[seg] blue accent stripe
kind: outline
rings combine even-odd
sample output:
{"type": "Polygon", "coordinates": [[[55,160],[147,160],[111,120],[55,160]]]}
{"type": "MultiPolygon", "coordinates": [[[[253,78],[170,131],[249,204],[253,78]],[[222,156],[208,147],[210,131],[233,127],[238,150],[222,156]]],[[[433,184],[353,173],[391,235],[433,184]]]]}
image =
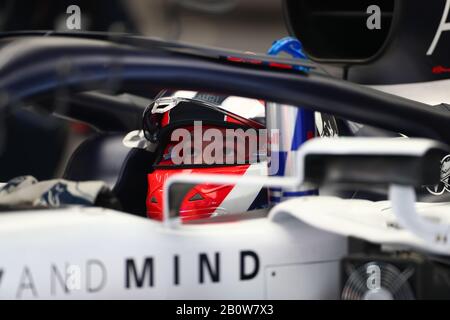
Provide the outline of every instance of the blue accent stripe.
{"type": "Polygon", "coordinates": [[[318,190],[309,190],[305,191],[299,191],[289,192],[287,191],[283,192],[283,197],[298,197],[303,196],[318,195],[318,190]]]}
{"type": "Polygon", "coordinates": [[[293,134],[291,147],[291,151],[299,149],[300,145],[305,142],[303,131],[307,130],[304,127],[304,123],[301,110],[297,110],[297,115],[295,121],[295,128],[293,134]]]}
{"type": "Polygon", "coordinates": [[[281,198],[279,197],[275,197],[271,196],[270,199],[271,202],[276,202],[277,203],[281,202],[281,198]]]}
{"type": "Polygon", "coordinates": [[[314,133],[315,131],[315,120],[313,111],[307,110],[300,108],[298,110],[295,125],[294,135],[292,141],[291,150],[298,150],[303,143],[307,141],[308,137],[307,135],[308,131],[314,133]]]}

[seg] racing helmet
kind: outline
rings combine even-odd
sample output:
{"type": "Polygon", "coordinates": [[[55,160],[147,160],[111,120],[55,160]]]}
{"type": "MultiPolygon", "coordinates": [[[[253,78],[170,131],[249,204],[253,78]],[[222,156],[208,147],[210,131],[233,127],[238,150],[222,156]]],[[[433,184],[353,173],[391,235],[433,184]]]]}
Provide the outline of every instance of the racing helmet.
{"type": "MultiPolygon", "coordinates": [[[[225,174],[262,176],[267,174],[266,150],[268,146],[259,137],[264,128],[264,104],[257,100],[231,96],[221,96],[189,91],[178,91],[174,92],[162,91],[143,114],[143,129],[145,138],[157,146],[155,150],[156,156],[148,177],[148,187],[146,205],[148,218],[162,220],[163,208],[163,189],[165,181],[172,175],[181,173],[188,174],[225,174]]],[[[179,213],[182,221],[201,219],[229,213],[239,213],[266,207],[268,203],[267,191],[263,186],[223,185],[205,183],[193,186],[183,199],[179,213]]]]}

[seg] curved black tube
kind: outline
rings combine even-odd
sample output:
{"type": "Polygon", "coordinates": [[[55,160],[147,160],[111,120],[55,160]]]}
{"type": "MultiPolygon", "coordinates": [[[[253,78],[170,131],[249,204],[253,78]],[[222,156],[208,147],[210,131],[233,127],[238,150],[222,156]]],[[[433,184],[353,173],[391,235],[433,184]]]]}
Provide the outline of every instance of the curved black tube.
{"type": "Polygon", "coordinates": [[[8,94],[10,106],[17,101],[64,88],[73,91],[93,90],[105,87],[108,82],[118,85],[123,88],[140,86],[207,91],[256,98],[304,107],[359,122],[414,136],[430,137],[450,143],[450,114],[427,105],[340,80],[313,73],[307,75],[281,70],[191,56],[180,53],[146,49],[103,41],[60,37],[31,37],[27,39],[13,41],[0,49],[0,90],[8,94]]]}

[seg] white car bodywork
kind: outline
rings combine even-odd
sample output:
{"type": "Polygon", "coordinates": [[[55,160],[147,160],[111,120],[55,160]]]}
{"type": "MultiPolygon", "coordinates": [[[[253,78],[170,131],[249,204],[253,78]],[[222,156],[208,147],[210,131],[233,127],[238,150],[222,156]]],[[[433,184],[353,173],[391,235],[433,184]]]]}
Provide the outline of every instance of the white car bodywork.
{"type": "Polygon", "coordinates": [[[65,209],[5,213],[0,216],[0,299],[29,299],[44,298],[61,299],[102,298],[177,299],[337,299],[339,295],[339,260],[347,251],[346,238],[318,230],[290,217],[275,221],[265,217],[230,222],[183,225],[173,228],[165,227],[163,223],[106,209],[73,207],[65,209]]]}
{"type": "MultiPolygon", "coordinates": [[[[271,215],[276,216],[281,214],[292,216],[313,227],[344,236],[350,236],[386,246],[395,249],[411,249],[450,256],[450,247],[443,247],[426,241],[407,229],[402,228],[392,209],[391,201],[383,201],[375,202],[367,200],[347,199],[342,199],[335,197],[322,197],[304,197],[284,202],[271,211],[271,215]]],[[[450,203],[416,203],[417,213],[424,219],[442,225],[450,225],[450,203]]]]}
{"type": "MultiPolygon", "coordinates": [[[[304,144],[297,155],[301,170],[291,178],[268,177],[239,177],[227,175],[175,175],[166,182],[164,221],[158,222],[107,209],[74,207],[63,209],[13,212],[0,214],[0,298],[71,298],[212,299],[338,299],[340,292],[340,259],[347,254],[347,236],[353,236],[373,242],[439,252],[447,248],[422,240],[407,228],[427,224],[421,209],[426,208],[425,216],[437,220],[431,225],[438,230],[449,225],[446,213],[449,204],[418,205],[422,220],[410,220],[398,209],[388,213],[389,203],[358,200],[344,200],[332,197],[304,197],[284,202],[276,206],[267,214],[228,215],[228,221],[217,219],[195,224],[182,224],[169,205],[169,189],[177,182],[239,183],[243,186],[255,184],[288,186],[302,184],[304,175],[304,157],[311,154],[409,155],[421,158],[429,149],[446,147],[430,140],[416,139],[339,138],[335,139],[314,139],[304,144]],[[395,217],[404,219],[401,224],[407,222],[404,229],[397,227],[395,217]]],[[[403,198],[390,198],[401,202],[403,198]]]]}

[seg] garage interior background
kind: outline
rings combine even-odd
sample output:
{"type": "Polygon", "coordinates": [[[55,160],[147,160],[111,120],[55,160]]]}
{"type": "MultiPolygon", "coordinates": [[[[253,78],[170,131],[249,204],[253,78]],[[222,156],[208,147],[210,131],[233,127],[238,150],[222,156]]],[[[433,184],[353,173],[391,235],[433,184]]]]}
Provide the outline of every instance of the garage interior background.
{"type": "Polygon", "coordinates": [[[192,1],[178,0],[174,1],[162,0],[132,0],[127,2],[130,14],[136,22],[141,33],[145,35],[215,46],[246,51],[266,52],[272,41],[286,35],[287,31],[283,20],[281,0],[248,0],[192,1]],[[202,3],[209,5],[197,6],[202,3]]]}
{"type": "MultiPolygon", "coordinates": [[[[33,2],[22,0],[0,0],[0,31],[37,30],[49,30],[66,31],[67,7],[75,3],[81,10],[81,31],[93,31],[126,32],[159,38],[254,52],[264,53],[274,40],[287,35],[287,30],[283,18],[281,0],[114,0],[42,0],[33,2]]],[[[41,180],[60,176],[69,156],[81,142],[92,134],[92,130],[82,125],[71,123],[65,120],[38,114],[23,109],[15,112],[6,119],[4,128],[0,134],[0,175],[4,181],[20,175],[32,175],[41,180]]]]}

